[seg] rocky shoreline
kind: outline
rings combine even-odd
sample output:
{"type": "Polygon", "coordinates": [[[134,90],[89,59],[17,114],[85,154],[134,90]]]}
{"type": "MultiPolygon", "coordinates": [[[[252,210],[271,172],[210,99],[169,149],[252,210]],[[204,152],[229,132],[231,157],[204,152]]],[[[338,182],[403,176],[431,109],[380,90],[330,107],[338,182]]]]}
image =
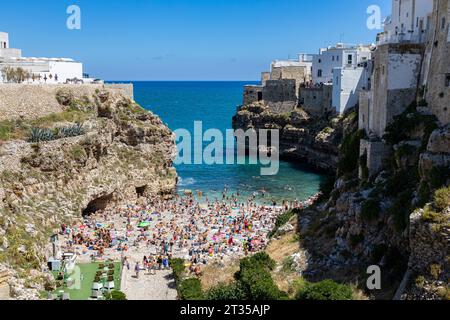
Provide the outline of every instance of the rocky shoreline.
{"type": "Polygon", "coordinates": [[[269,107],[260,102],[256,102],[249,105],[240,107],[237,113],[233,118],[233,128],[246,130],[251,129],[276,129],[280,130],[280,157],[285,160],[289,161],[305,163],[312,168],[322,172],[334,174],[337,168],[339,157],[339,144],[343,134],[344,126],[343,119],[346,117],[337,117],[321,118],[310,115],[300,108],[294,109],[293,111],[282,114],[272,112],[269,107]]]}

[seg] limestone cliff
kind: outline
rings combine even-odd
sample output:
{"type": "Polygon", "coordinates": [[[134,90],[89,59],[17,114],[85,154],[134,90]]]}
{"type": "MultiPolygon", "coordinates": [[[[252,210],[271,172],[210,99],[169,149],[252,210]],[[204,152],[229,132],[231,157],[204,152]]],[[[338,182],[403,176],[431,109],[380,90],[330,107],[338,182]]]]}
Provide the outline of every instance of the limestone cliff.
{"type": "Polygon", "coordinates": [[[391,156],[383,165],[383,171],[371,177],[365,174],[365,160],[354,148],[344,148],[349,140],[358,145],[361,138],[357,130],[345,135],[340,153],[341,158],[347,158],[350,154],[356,156],[352,164],[340,167],[338,177],[333,186],[325,190],[324,201],[300,214],[299,220],[304,238],[304,245],[310,256],[309,264],[303,271],[303,275],[318,279],[330,277],[344,281],[357,281],[365,288],[364,274],[369,265],[380,265],[382,272],[382,291],[366,293],[372,297],[382,299],[390,298],[419,299],[448,299],[450,290],[448,285],[450,274],[450,187],[450,126],[439,127],[435,117],[425,114],[411,107],[390,125],[384,138],[391,150],[391,156]]]}
{"type": "MultiPolygon", "coordinates": [[[[43,284],[38,272],[44,263],[49,237],[61,223],[67,223],[99,209],[119,203],[132,202],[141,196],[171,195],[176,185],[176,173],[172,165],[175,149],[173,134],[158,117],[144,110],[129,98],[112,90],[98,89],[90,96],[80,96],[69,89],[61,89],[56,93],[60,111],[42,115],[35,109],[35,118],[19,119],[1,119],[0,170],[0,263],[13,268],[23,278],[27,278],[28,287],[40,289],[43,284]]],[[[13,288],[24,287],[24,281],[16,278],[13,288]]],[[[16,290],[12,293],[21,297],[26,290],[16,290]]],[[[37,297],[35,289],[28,297],[37,297]]]]}
{"type": "Polygon", "coordinates": [[[290,112],[280,114],[274,112],[265,104],[261,102],[255,102],[249,105],[242,106],[232,120],[234,129],[276,129],[280,130],[280,155],[284,158],[304,162],[318,169],[330,172],[334,172],[337,169],[339,145],[342,138],[345,124],[343,120],[350,112],[343,117],[331,118],[314,117],[306,112],[301,108],[297,108],[290,112]]]}
{"type": "Polygon", "coordinates": [[[394,118],[381,139],[366,135],[365,130],[358,130],[359,108],[350,110],[340,117],[310,115],[301,108],[296,108],[290,113],[277,113],[262,101],[249,103],[240,108],[233,120],[233,128],[248,129],[280,129],[280,154],[292,160],[306,162],[319,169],[325,169],[333,175],[322,187],[323,196],[316,205],[299,213],[298,223],[303,250],[299,254],[306,257],[297,271],[311,281],[331,278],[345,282],[359,283],[365,290],[365,275],[368,265],[379,265],[382,270],[382,291],[365,292],[370,297],[380,299],[430,299],[449,298],[450,257],[449,218],[450,200],[450,126],[442,126],[430,109],[413,102],[407,110],[394,118]],[[374,167],[372,158],[362,151],[367,144],[375,145],[379,143],[386,147],[379,154],[380,161],[374,167]]]}

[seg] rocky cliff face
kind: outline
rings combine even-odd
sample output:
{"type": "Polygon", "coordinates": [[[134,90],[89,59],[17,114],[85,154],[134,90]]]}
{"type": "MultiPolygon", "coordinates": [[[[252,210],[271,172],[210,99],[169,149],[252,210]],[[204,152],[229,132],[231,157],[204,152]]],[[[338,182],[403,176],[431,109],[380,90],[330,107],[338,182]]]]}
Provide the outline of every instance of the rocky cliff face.
{"type": "MultiPolygon", "coordinates": [[[[43,282],[38,273],[44,261],[49,237],[61,223],[67,223],[100,209],[120,203],[136,201],[140,196],[170,196],[176,185],[176,173],[171,164],[175,154],[174,134],[157,117],[143,109],[130,99],[113,91],[99,90],[90,97],[77,97],[69,90],[60,90],[57,97],[60,104],[60,112],[40,117],[38,113],[34,120],[3,120],[1,124],[8,134],[3,135],[4,140],[0,145],[0,263],[12,268],[22,276],[33,274],[32,279],[27,280],[31,288],[39,289],[43,282]],[[49,141],[29,142],[31,129],[37,127],[56,132],[62,132],[62,128],[71,128],[75,122],[82,124],[82,131],[69,137],[64,136],[51,139],[41,138],[49,141]]],[[[16,280],[14,287],[24,286],[24,280],[16,280]]],[[[12,290],[20,297],[26,290],[12,290]]],[[[37,297],[35,289],[30,297],[37,297]]],[[[40,141],[39,135],[34,140],[40,141]]]]}
{"type": "MultiPolygon", "coordinates": [[[[338,177],[326,201],[304,213],[300,218],[301,224],[308,236],[305,245],[311,257],[310,265],[304,274],[321,278],[338,274],[346,281],[357,281],[368,266],[375,264],[381,267],[383,279],[381,292],[367,292],[367,294],[380,298],[392,298],[396,292],[398,298],[413,299],[449,299],[450,241],[449,235],[450,185],[450,126],[437,128],[437,122],[410,109],[395,120],[385,137],[392,149],[392,157],[383,165],[384,171],[371,178],[361,179],[354,168],[350,168],[345,172],[338,173],[338,177]],[[304,217],[312,217],[304,224],[304,217]]],[[[363,158],[355,162],[358,167],[362,166],[363,158]]]]}
{"type": "Polygon", "coordinates": [[[280,130],[280,155],[285,158],[304,162],[315,168],[333,173],[336,170],[339,158],[338,155],[340,141],[342,137],[344,125],[342,121],[344,117],[330,119],[312,117],[300,108],[288,113],[281,114],[273,112],[267,106],[260,102],[241,107],[233,119],[233,128],[246,130],[251,129],[276,129],[280,130]]]}
{"type": "Polygon", "coordinates": [[[365,277],[361,277],[370,265],[379,265],[382,270],[382,291],[365,293],[370,297],[382,299],[400,298],[409,299],[449,299],[450,241],[449,237],[450,183],[450,126],[440,127],[436,117],[426,110],[412,106],[402,114],[395,118],[388,128],[384,140],[389,151],[388,159],[381,164],[382,172],[371,176],[367,173],[367,159],[360,156],[360,140],[370,138],[357,126],[358,110],[352,110],[337,118],[314,118],[299,108],[292,112],[278,115],[261,103],[254,103],[240,108],[233,120],[233,128],[248,129],[280,129],[280,155],[299,161],[304,161],[315,167],[336,174],[337,178],[323,186],[324,195],[319,203],[299,214],[299,228],[304,251],[309,256],[300,273],[311,280],[322,280],[328,278],[342,281],[359,283],[365,288],[365,277]]]}

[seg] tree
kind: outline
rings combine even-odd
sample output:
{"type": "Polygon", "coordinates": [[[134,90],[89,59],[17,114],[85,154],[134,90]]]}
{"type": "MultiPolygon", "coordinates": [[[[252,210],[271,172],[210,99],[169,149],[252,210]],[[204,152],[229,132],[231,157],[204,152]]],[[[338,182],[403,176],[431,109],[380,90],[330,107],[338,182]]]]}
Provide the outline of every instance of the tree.
{"type": "Polygon", "coordinates": [[[178,289],[180,297],[183,300],[204,300],[203,292],[201,287],[201,283],[199,279],[195,278],[190,278],[180,282],[178,289]]]}
{"type": "Polygon", "coordinates": [[[236,281],[229,284],[220,284],[215,287],[211,288],[206,294],[206,300],[227,301],[232,301],[247,300],[247,296],[244,289],[240,283],[236,281]]]}
{"type": "Polygon", "coordinates": [[[122,292],[118,290],[114,290],[109,293],[106,293],[105,296],[106,300],[114,300],[118,301],[123,300],[127,300],[126,295],[122,292]]]}
{"type": "Polygon", "coordinates": [[[28,71],[20,67],[16,68],[11,67],[7,66],[2,69],[2,76],[3,80],[6,80],[6,82],[17,83],[21,83],[31,78],[31,73],[28,71]]]}
{"type": "Polygon", "coordinates": [[[286,295],[279,290],[272,277],[270,271],[274,269],[275,265],[275,261],[270,258],[268,254],[264,252],[260,252],[250,257],[242,259],[240,263],[240,271],[236,273],[235,277],[243,291],[244,291],[247,297],[252,300],[277,300],[282,298],[286,295]]]}
{"type": "Polygon", "coordinates": [[[299,291],[296,296],[296,300],[352,300],[353,296],[351,288],[349,286],[340,284],[328,279],[317,283],[308,283],[303,287],[299,291]]]}

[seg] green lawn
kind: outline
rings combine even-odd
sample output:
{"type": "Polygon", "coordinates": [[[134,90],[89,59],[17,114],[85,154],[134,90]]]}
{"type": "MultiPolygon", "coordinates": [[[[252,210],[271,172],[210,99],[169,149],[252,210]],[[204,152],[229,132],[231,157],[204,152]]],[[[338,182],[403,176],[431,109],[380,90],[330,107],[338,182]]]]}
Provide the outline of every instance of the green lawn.
{"type": "MultiPolygon", "coordinates": [[[[61,289],[70,294],[70,300],[87,300],[90,298],[92,285],[94,281],[96,273],[99,269],[99,263],[90,263],[88,264],[77,264],[77,268],[78,266],[82,275],[81,288],[79,289],[69,289],[65,287],[61,287],[56,290],[57,294],[61,289]]],[[[115,285],[115,290],[120,290],[121,274],[121,268],[122,268],[120,263],[114,263],[115,269],[114,277],[115,285]]]]}

